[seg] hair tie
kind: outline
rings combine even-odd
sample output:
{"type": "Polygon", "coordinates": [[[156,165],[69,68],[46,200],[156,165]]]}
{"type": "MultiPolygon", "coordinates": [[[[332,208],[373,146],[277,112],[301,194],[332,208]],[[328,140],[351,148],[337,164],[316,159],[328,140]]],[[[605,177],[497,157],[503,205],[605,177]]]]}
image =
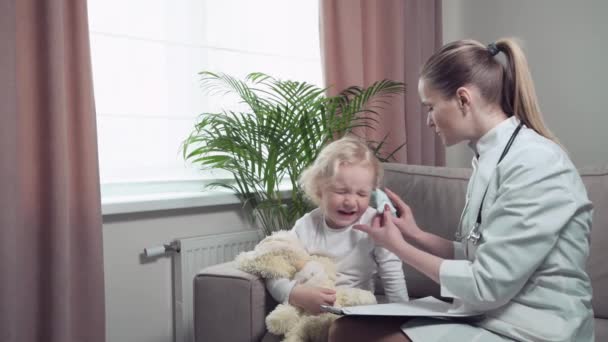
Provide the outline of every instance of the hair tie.
{"type": "Polygon", "coordinates": [[[489,52],[492,57],[498,54],[500,51],[496,45],[495,43],[491,43],[487,45],[487,48],[489,52]]]}

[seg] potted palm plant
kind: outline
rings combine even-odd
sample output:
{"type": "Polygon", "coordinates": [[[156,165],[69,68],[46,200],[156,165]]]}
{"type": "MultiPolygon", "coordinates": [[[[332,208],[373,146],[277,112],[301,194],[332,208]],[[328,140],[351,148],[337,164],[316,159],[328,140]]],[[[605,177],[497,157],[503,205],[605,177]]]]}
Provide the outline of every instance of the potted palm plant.
{"type": "MultiPolygon", "coordinates": [[[[210,183],[207,187],[222,187],[232,189],[246,205],[255,210],[247,212],[266,235],[278,230],[291,228],[297,219],[313,208],[306,199],[298,183],[301,172],[313,162],[322,146],[331,140],[352,132],[359,127],[373,127],[379,117],[377,110],[389,97],[403,93],[405,88],[403,83],[387,80],[379,81],[366,88],[352,86],[334,96],[325,96],[326,90],[305,82],[281,80],[262,73],[251,73],[243,80],[224,74],[201,72],[203,89],[210,93],[229,93],[237,95],[246,107],[244,111],[223,110],[217,113],[204,113],[200,115],[192,131],[182,144],[183,158],[204,168],[227,170],[234,179],[210,183]]],[[[382,141],[367,141],[381,160],[388,161],[403,145],[392,151],[385,151],[384,146],[386,135],[382,141]]]]}

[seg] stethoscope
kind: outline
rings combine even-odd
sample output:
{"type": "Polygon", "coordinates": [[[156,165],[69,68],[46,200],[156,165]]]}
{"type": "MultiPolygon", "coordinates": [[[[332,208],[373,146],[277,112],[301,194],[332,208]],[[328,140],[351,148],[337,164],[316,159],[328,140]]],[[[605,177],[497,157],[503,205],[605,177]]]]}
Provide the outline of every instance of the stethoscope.
{"type": "MultiPolygon", "coordinates": [[[[482,214],[483,204],[489,187],[489,183],[486,187],[478,212],[476,221],[465,237],[463,237],[462,230],[462,220],[465,212],[468,208],[468,199],[459,221],[458,230],[455,235],[456,239],[462,242],[465,238],[474,245],[477,245],[481,239],[482,235],[481,234],[480,228],[482,221],[481,212],[482,214]]],[[[523,125],[523,122],[520,122],[510,137],[505,147],[502,152],[497,164],[498,165],[503,159],[507,154],[510,149],[513,142],[523,125]]]]}

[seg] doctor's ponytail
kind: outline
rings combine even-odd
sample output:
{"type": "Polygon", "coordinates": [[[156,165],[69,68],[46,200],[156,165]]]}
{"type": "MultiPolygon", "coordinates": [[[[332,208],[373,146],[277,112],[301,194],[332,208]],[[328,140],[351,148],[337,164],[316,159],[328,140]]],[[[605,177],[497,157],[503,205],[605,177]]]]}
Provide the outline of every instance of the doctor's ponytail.
{"type": "Polygon", "coordinates": [[[429,83],[431,87],[437,90],[447,99],[451,98],[455,95],[458,88],[467,85],[475,85],[479,90],[482,96],[488,103],[500,105],[503,111],[509,116],[514,115],[528,127],[534,130],[539,134],[559,144],[553,133],[545,126],[539,107],[533,83],[525,56],[519,45],[512,38],[504,38],[486,46],[475,40],[461,40],[446,44],[438,51],[430,57],[423,67],[420,77],[429,83]],[[499,61],[500,52],[503,52],[506,61],[505,65],[499,61]]]}
{"type": "Polygon", "coordinates": [[[512,38],[505,38],[497,41],[495,44],[499,51],[503,52],[506,58],[505,73],[503,80],[503,89],[501,103],[503,110],[507,109],[527,126],[535,131],[539,134],[557,143],[559,143],[554,135],[545,125],[539,105],[527,61],[523,52],[519,45],[512,38]]]}

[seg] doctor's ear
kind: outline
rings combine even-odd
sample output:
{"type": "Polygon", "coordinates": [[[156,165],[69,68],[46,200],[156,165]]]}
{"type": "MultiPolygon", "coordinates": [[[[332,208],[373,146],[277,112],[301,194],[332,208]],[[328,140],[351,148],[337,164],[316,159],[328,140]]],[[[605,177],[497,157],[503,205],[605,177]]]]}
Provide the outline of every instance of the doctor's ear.
{"type": "Polygon", "coordinates": [[[469,90],[465,87],[461,87],[457,89],[456,94],[456,98],[458,105],[460,109],[463,113],[464,114],[470,105],[471,103],[471,94],[469,90]]]}

